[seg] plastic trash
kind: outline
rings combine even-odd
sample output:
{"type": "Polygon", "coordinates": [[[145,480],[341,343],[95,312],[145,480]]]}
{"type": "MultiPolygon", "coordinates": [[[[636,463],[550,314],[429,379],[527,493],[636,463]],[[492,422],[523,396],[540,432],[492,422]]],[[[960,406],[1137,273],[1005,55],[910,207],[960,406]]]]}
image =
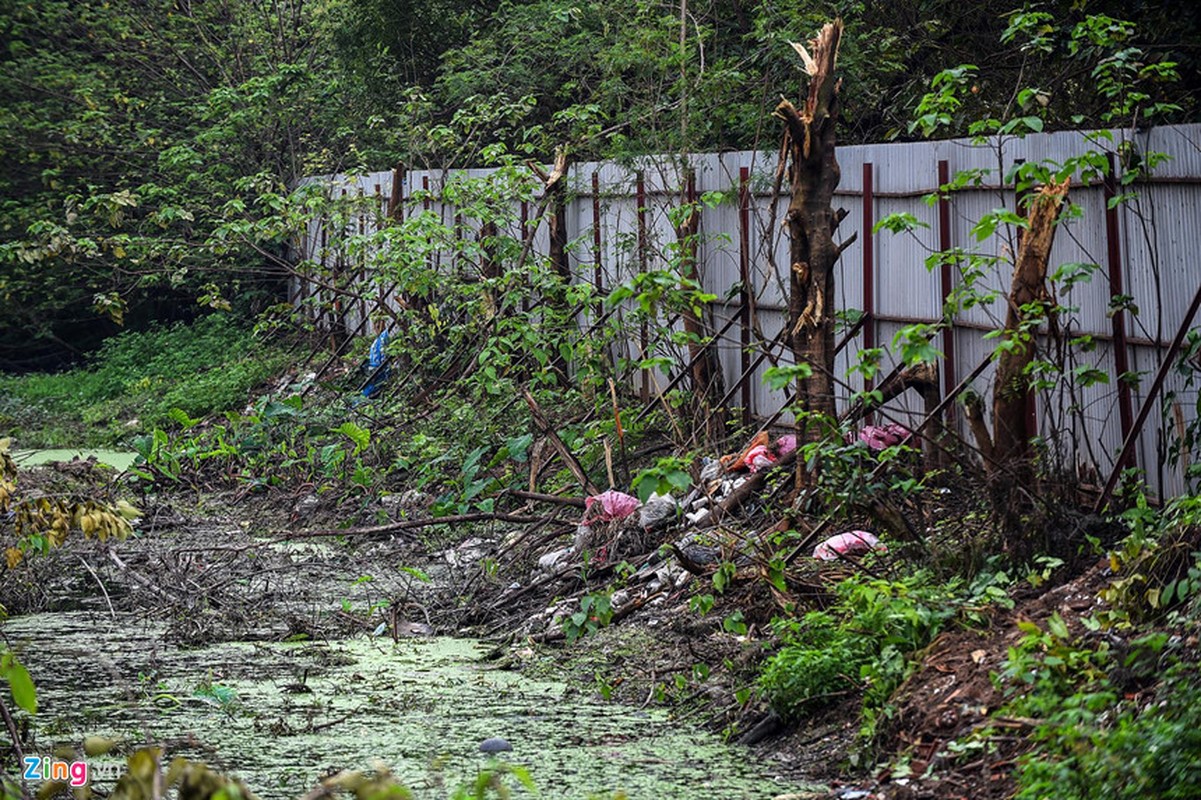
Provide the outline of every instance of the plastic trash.
{"type": "Polygon", "coordinates": [[[854,530],[830,537],[816,547],[813,552],[813,558],[829,562],[838,559],[839,555],[848,556],[865,554],[874,550],[887,552],[887,547],[880,544],[878,538],[870,532],[858,530],[854,530]]]}
{"type": "Polygon", "coordinates": [[[582,522],[588,524],[624,519],[634,513],[641,505],[636,497],[614,490],[608,490],[599,494],[585,499],[585,511],[582,522]]]}
{"type": "Polygon", "coordinates": [[[724,471],[723,465],[719,459],[705,457],[702,461],[702,468],[700,472],[699,478],[702,483],[707,483],[720,477],[724,471]]]}
{"type": "Polygon", "coordinates": [[[678,507],[676,499],[670,495],[661,495],[657,493],[652,493],[640,510],[640,523],[645,530],[650,531],[663,526],[676,518],[678,507]]]}
{"type": "Polygon", "coordinates": [[[780,457],[787,455],[797,449],[797,437],[793,434],[787,434],[776,440],[775,447],[776,454],[780,457]]]}
{"type": "Polygon", "coordinates": [[[776,462],[776,457],[769,446],[761,444],[753,447],[744,455],[745,466],[753,473],[758,472],[759,470],[768,468],[776,462]]]}
{"type": "Polygon", "coordinates": [[[761,446],[765,447],[769,444],[770,438],[767,431],[760,431],[751,441],[745,449],[738,455],[730,454],[721,457],[720,461],[725,467],[727,471],[732,472],[744,469],[747,465],[747,460],[750,453],[761,446]]]}
{"type": "Polygon", "coordinates": [[[858,439],[863,442],[871,449],[875,451],[898,445],[911,434],[910,430],[901,425],[893,423],[883,426],[868,425],[859,431],[858,439]]]}
{"type": "Polygon", "coordinates": [[[360,393],[365,397],[370,397],[378,392],[383,383],[387,381],[391,370],[387,365],[388,358],[386,347],[390,339],[389,331],[385,329],[376,337],[369,351],[367,363],[368,378],[360,393]]]}

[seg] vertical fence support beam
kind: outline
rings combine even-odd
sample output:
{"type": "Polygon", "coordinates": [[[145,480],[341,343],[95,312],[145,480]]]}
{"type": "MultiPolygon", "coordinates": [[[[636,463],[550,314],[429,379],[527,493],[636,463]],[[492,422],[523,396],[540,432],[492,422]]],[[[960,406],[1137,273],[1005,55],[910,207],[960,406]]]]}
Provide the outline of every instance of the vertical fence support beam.
{"type": "MultiPolygon", "coordinates": [[[[335,263],[331,283],[335,290],[332,299],[332,311],[330,315],[329,338],[331,352],[336,353],[341,343],[338,330],[344,325],[343,305],[341,295],[337,293],[346,264],[347,252],[345,242],[350,222],[348,213],[345,217],[340,217],[341,239],[335,259],[335,263]]],[[[348,190],[343,187],[340,191],[342,206],[341,213],[346,211],[348,190]]]]}
{"type": "MultiPolygon", "coordinates": [[[[954,315],[950,325],[943,331],[943,350],[945,357],[943,371],[943,393],[945,398],[956,386],[956,368],[954,315]]],[[[940,190],[938,208],[939,248],[943,253],[951,249],[950,204],[948,195],[940,190]]],[[[950,264],[944,259],[940,267],[940,290],[941,302],[944,308],[953,288],[953,278],[950,264]]],[[[942,187],[950,182],[948,160],[939,160],[938,165],[938,186],[942,187]]],[[[955,417],[954,408],[949,405],[946,410],[948,426],[953,426],[955,417]]]]}
{"type": "MultiPolygon", "coordinates": [[[[637,171],[636,177],[637,231],[637,240],[639,271],[644,273],[647,269],[648,253],[648,236],[646,220],[646,195],[643,172],[637,171]]],[[[649,338],[647,321],[643,320],[640,329],[640,356],[643,360],[648,356],[649,338]]],[[[647,402],[650,396],[649,373],[645,368],[640,371],[641,379],[640,396],[643,403],[647,402]]]]}
{"type": "Polygon", "coordinates": [[[392,174],[392,183],[387,212],[387,216],[393,221],[399,224],[403,222],[405,217],[404,202],[404,185],[406,178],[406,167],[402,164],[394,168],[392,174]]]}
{"type": "MultiPolygon", "coordinates": [[[[864,162],[862,169],[862,216],[863,246],[862,283],[864,324],[863,329],[863,348],[868,349],[876,347],[875,297],[874,274],[875,263],[874,244],[874,166],[872,162],[864,162]]],[[[864,378],[864,392],[871,391],[874,382],[869,376],[864,378]]],[[[873,416],[869,410],[863,419],[867,424],[871,424],[873,416]]]]}
{"type": "MultiPolygon", "coordinates": [[[[752,406],[753,398],[750,382],[751,307],[750,230],[750,175],[748,167],[744,166],[740,168],[739,190],[739,235],[740,315],[740,359],[742,422],[749,425],[752,417],[752,406]]],[[[771,201],[775,202],[774,196],[771,201]]]]}
{"type": "MultiPolygon", "coordinates": [[[[1116,179],[1116,160],[1111,153],[1108,158],[1109,168],[1103,183],[1104,197],[1106,203],[1105,228],[1110,297],[1125,294],[1124,288],[1118,211],[1113,201],[1117,194],[1116,179]]],[[[1111,318],[1120,422],[1123,440],[1127,438],[1133,426],[1134,419],[1131,386],[1123,377],[1129,372],[1129,361],[1124,309],[1116,309],[1111,318]]],[[[1135,467],[1137,463],[1136,449],[1130,449],[1127,454],[1126,462],[1118,465],[1120,469],[1135,467]]]]}
{"type": "Polygon", "coordinates": [[[594,265],[594,286],[599,295],[603,287],[602,264],[601,213],[599,179],[599,173],[595,171],[591,175],[592,201],[592,218],[594,265]]]}

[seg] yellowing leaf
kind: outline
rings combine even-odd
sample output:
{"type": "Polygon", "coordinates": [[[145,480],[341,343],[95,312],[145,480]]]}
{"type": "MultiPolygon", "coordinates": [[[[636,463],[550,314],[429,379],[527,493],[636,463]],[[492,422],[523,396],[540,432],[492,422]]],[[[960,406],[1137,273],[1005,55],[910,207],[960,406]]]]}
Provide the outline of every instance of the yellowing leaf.
{"type": "Polygon", "coordinates": [[[5,556],[8,569],[14,569],[21,561],[23,557],[22,551],[15,547],[8,547],[5,551],[5,556]]]}
{"type": "Polygon", "coordinates": [[[118,500],[116,504],[116,508],[119,514],[126,520],[133,520],[143,515],[143,513],[139,508],[124,500],[118,500]]]}

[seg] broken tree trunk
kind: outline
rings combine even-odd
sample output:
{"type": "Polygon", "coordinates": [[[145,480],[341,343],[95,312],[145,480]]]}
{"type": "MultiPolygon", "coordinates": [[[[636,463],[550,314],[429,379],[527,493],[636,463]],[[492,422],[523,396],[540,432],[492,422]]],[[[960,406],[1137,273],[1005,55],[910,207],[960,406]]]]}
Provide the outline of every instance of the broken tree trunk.
{"type": "MultiPolygon", "coordinates": [[[[990,442],[985,425],[973,423],[972,427],[982,451],[990,456],[989,471],[1008,470],[1015,480],[1021,481],[1029,477],[1030,441],[1035,432],[1028,427],[1027,398],[1030,387],[1028,368],[1036,353],[1036,331],[1032,329],[1053,304],[1045,284],[1049,256],[1060,212],[1069,187],[1069,179],[1043,186],[1033,197],[1028,215],[1028,226],[1023,234],[1016,259],[1004,333],[1005,343],[998,360],[993,397],[993,431],[990,442]]],[[[969,409],[969,419],[980,411],[969,409]]]]}
{"type": "Polygon", "coordinates": [[[566,250],[568,241],[566,225],[567,181],[568,156],[565,148],[560,147],[556,150],[555,159],[551,172],[547,173],[542,166],[530,161],[528,165],[544,183],[544,194],[542,202],[549,210],[548,224],[549,242],[548,257],[553,269],[566,282],[570,282],[571,276],[566,250]]]}
{"type": "MultiPolygon", "coordinates": [[[[785,122],[784,149],[788,156],[791,198],[786,218],[790,235],[790,289],[788,335],[796,364],[809,364],[813,374],[798,381],[802,414],[797,425],[800,442],[819,440],[827,424],[835,419],[834,387],[835,323],[834,268],[842,249],[834,241],[834,233],[842,216],[831,207],[833,193],[841,178],[835,152],[835,132],[839,111],[840,80],[834,75],[843,23],[838,19],[826,25],[810,43],[812,54],[799,44],[792,44],[803,61],[810,80],[804,107],[799,110],[783,98],[774,113],[785,122]]],[[[798,484],[805,484],[804,461],[798,462],[798,484]]]]}

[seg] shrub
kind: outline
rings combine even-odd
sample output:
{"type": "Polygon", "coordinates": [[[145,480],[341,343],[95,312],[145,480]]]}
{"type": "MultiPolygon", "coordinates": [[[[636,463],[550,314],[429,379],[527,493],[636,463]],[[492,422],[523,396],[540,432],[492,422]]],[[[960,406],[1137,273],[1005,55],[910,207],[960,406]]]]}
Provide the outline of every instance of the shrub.
{"type": "Polygon", "coordinates": [[[766,664],[759,681],[773,708],[786,719],[794,719],[861,688],[866,689],[865,703],[874,706],[884,703],[909,669],[908,654],[925,646],[957,612],[953,600],[959,584],[929,585],[927,576],[920,574],[899,581],[848,579],[837,585],[838,602],[827,612],[811,612],[799,622],[781,623],[784,645],[766,664]]]}

